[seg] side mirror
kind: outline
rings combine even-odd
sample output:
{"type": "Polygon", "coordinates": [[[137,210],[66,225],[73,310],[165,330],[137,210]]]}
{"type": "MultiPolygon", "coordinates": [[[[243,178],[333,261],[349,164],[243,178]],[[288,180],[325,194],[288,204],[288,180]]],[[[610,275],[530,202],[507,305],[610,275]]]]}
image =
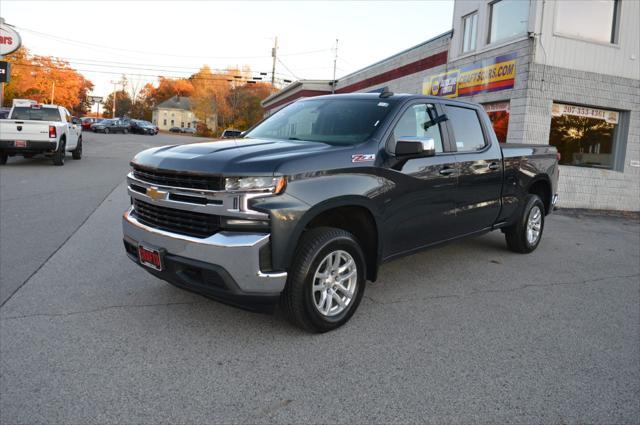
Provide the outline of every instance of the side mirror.
{"type": "Polygon", "coordinates": [[[414,157],[426,157],[435,156],[436,153],[435,148],[435,142],[433,138],[423,139],[424,138],[401,136],[396,142],[395,151],[395,155],[399,157],[413,156],[414,157]]]}
{"type": "Polygon", "coordinates": [[[76,124],[77,125],[81,124],[81,120],[77,118],[72,118],[72,124],[76,124]]]}

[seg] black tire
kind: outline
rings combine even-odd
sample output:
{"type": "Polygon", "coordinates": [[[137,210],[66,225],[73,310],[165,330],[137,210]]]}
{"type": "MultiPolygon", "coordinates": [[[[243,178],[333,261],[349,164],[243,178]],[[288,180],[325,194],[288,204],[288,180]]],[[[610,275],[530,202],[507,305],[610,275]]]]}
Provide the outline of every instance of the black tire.
{"type": "Polygon", "coordinates": [[[525,198],[524,205],[521,209],[516,224],[504,229],[507,246],[513,252],[526,254],[535,250],[539,244],[541,240],[544,228],[545,212],[544,205],[538,195],[530,194],[525,198]],[[533,238],[534,232],[531,239],[528,237],[529,225],[532,225],[534,230],[538,229],[537,237],[533,238]],[[539,223],[536,227],[536,220],[536,215],[539,215],[539,223]]]}
{"type": "Polygon", "coordinates": [[[107,128],[104,129],[104,134],[107,135],[105,134],[109,134],[109,129],[107,128]]]}
{"type": "Polygon", "coordinates": [[[364,294],[366,264],[363,252],[353,235],[343,230],[328,227],[310,229],[303,234],[298,249],[288,276],[288,280],[280,300],[280,304],[287,319],[292,323],[308,331],[321,333],[333,330],[345,324],[355,312],[364,294]],[[328,316],[321,313],[316,305],[315,293],[312,288],[316,271],[319,271],[325,259],[329,254],[342,251],[349,254],[355,263],[356,269],[355,287],[350,301],[342,312],[333,316],[328,316]]]}
{"type": "Polygon", "coordinates": [[[124,135],[128,134],[128,129],[123,129],[123,134],[126,134],[124,135]]]}
{"type": "Polygon", "coordinates": [[[61,140],[57,149],[52,156],[53,164],[57,166],[63,166],[65,161],[66,151],[66,142],[65,140],[61,140]]]}
{"type": "Polygon", "coordinates": [[[76,149],[72,151],[72,158],[75,160],[80,160],[82,157],[82,137],[79,137],[76,149]]]}
{"type": "Polygon", "coordinates": [[[0,152],[0,165],[5,165],[7,162],[8,158],[8,154],[5,152],[0,152]]]}

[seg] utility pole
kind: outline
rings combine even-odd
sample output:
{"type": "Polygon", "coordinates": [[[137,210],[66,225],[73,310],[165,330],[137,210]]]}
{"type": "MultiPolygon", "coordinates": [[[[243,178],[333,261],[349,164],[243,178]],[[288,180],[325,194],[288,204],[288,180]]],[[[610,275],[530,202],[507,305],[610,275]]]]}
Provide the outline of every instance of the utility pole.
{"type": "Polygon", "coordinates": [[[272,66],[272,76],[271,80],[272,86],[272,91],[275,91],[275,72],[277,56],[278,43],[278,39],[276,35],[275,39],[274,46],[272,49],[272,59],[273,57],[272,66]]]}
{"type": "Polygon", "coordinates": [[[116,90],[116,85],[119,84],[119,81],[111,81],[111,84],[112,82],[114,88],[113,90],[112,109],[112,117],[110,118],[115,118],[115,109],[117,93],[116,90]]]}
{"type": "Polygon", "coordinates": [[[336,77],[336,71],[338,52],[338,39],[336,39],[335,51],[334,58],[333,71],[332,90],[332,94],[335,93],[336,77]]]}

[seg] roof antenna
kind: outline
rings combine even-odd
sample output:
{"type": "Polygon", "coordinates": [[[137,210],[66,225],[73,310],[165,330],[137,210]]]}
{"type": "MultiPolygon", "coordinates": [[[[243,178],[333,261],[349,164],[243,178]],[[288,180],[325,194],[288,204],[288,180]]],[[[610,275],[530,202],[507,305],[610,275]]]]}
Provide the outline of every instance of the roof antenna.
{"type": "Polygon", "coordinates": [[[388,90],[388,87],[385,87],[381,93],[380,92],[379,98],[386,98],[390,97],[394,95],[394,93],[388,90]]]}

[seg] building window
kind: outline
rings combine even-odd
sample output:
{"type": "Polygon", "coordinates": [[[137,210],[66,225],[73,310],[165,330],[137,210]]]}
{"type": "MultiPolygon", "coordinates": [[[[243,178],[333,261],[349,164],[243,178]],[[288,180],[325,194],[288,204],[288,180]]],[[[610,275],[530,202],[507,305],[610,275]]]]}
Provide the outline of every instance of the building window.
{"type": "Polygon", "coordinates": [[[463,40],[462,53],[465,53],[473,51],[476,49],[477,27],[478,14],[479,13],[475,12],[464,17],[462,21],[463,31],[463,40]]]}
{"type": "Polygon", "coordinates": [[[619,0],[602,0],[598,1],[588,0],[574,0],[572,1],[561,1],[556,3],[556,11],[554,32],[559,35],[563,35],[605,43],[616,43],[618,35],[619,9],[619,0]]]}
{"type": "Polygon", "coordinates": [[[527,29],[529,6],[529,2],[522,0],[499,0],[490,4],[490,21],[488,39],[488,43],[493,43],[502,40],[511,38],[526,33],[527,29]]]}
{"type": "Polygon", "coordinates": [[[167,121],[166,117],[163,121],[163,125],[166,126],[167,125],[167,121]]]}
{"type": "Polygon", "coordinates": [[[610,169],[622,169],[624,159],[620,160],[620,155],[616,156],[616,152],[623,152],[618,141],[620,137],[619,124],[620,113],[616,111],[606,110],[580,106],[554,103],[552,107],[552,114],[549,143],[557,148],[561,156],[560,164],[576,166],[610,169]]]}
{"type": "Polygon", "coordinates": [[[174,121],[172,118],[171,122],[171,126],[174,126],[174,121]]]}
{"type": "Polygon", "coordinates": [[[486,103],[482,105],[487,113],[492,123],[493,128],[499,143],[506,143],[507,139],[507,135],[510,112],[510,105],[509,100],[505,102],[486,103]]]}

